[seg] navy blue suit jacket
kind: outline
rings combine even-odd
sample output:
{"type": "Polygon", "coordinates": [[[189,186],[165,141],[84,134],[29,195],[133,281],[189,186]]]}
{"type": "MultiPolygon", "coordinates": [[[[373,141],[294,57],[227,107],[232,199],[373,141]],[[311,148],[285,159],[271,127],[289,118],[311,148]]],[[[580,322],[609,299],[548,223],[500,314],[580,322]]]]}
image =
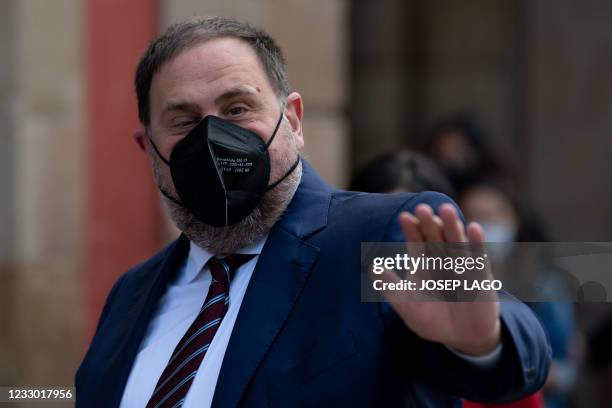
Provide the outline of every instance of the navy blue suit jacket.
{"type": "MultiPolygon", "coordinates": [[[[472,366],[441,345],[423,340],[410,331],[386,303],[365,303],[360,301],[360,242],[365,241],[399,241],[403,239],[397,221],[398,213],[403,210],[412,211],[418,203],[427,203],[436,209],[449,198],[437,193],[376,195],[335,190],[328,186],[305,161],[302,181],[284,216],[272,229],[258,261],[244,299],[223,361],[212,404],[213,408],[248,407],[395,407],[402,406],[435,407],[460,406],[459,397],[475,400],[501,402],[527,395],[540,388],[546,377],[550,359],[550,350],[543,330],[533,314],[524,304],[514,301],[501,302],[503,354],[496,368],[488,371],[472,366]]],[[[118,405],[139,346],[157,302],[169,281],[188,252],[190,242],[183,235],[165,249],[121,277],[110,292],[91,345],[76,375],[77,407],[114,407],[118,405]]]]}

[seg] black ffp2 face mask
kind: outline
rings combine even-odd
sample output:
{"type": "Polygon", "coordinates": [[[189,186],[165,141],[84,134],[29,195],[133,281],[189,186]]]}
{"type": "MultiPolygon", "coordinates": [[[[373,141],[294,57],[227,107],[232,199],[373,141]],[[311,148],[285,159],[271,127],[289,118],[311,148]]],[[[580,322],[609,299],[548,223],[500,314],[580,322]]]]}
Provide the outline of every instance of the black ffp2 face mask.
{"type": "Polygon", "coordinates": [[[255,133],[226,120],[210,115],[201,120],[173,149],[169,161],[163,157],[149,136],[149,140],[159,158],[169,167],[175,188],[180,200],[176,199],[159,187],[160,191],[170,200],[188,209],[201,221],[212,226],[230,226],[244,219],[256,208],[264,194],[276,186],[292,172],[299,164],[299,155],[293,165],[280,179],[269,185],[270,171],[270,159],[268,149],[275,137],[283,118],[282,111],[271,138],[266,143],[255,133]]]}

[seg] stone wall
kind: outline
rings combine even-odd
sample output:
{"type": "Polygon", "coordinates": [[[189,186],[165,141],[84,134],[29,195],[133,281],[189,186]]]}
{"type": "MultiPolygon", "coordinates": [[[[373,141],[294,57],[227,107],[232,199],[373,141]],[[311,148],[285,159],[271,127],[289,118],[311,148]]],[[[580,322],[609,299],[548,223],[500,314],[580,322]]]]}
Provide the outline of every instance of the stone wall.
{"type": "Polygon", "coordinates": [[[9,19],[9,24],[0,23],[1,29],[7,32],[0,35],[4,58],[1,70],[0,103],[1,108],[0,187],[4,193],[0,210],[2,222],[1,282],[3,294],[0,306],[10,329],[1,331],[9,335],[10,351],[3,350],[2,358],[8,354],[9,365],[3,359],[2,370],[7,370],[2,384],[47,384],[70,385],[80,354],[82,323],[80,293],[81,217],[83,207],[82,176],[83,128],[82,84],[81,2],[77,0],[59,0],[51,2],[33,0],[3,1],[0,6],[2,19],[9,19]]]}

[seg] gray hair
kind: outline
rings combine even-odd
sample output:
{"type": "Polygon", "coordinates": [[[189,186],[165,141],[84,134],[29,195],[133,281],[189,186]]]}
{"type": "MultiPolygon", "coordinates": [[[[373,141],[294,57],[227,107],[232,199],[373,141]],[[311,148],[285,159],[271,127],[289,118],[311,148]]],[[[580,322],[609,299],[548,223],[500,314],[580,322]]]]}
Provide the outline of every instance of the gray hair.
{"type": "Polygon", "coordinates": [[[219,17],[195,17],[172,25],[156,39],[152,41],[140,60],[136,70],[134,82],[137,96],[139,121],[147,128],[150,122],[150,89],[154,74],[167,62],[182,52],[193,46],[211,39],[225,37],[237,38],[246,42],[252,47],[261,62],[271,84],[280,100],[284,100],[289,92],[289,85],[286,72],[286,63],[281,50],[275,42],[268,34],[245,23],[230,19],[219,17]]]}

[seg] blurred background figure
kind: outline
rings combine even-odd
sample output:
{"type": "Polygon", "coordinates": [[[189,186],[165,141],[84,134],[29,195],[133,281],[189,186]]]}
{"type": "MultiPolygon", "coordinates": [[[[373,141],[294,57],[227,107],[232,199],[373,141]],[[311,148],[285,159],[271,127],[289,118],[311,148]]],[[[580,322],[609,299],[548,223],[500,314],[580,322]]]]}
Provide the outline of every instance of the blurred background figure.
{"type": "Polygon", "coordinates": [[[601,401],[612,401],[612,316],[608,316],[606,320],[600,323],[590,334],[588,340],[588,357],[594,384],[594,389],[599,396],[601,401]]]}
{"type": "MultiPolygon", "coordinates": [[[[517,195],[512,193],[516,188],[515,174],[509,165],[501,161],[489,145],[489,139],[473,115],[454,115],[436,124],[426,140],[425,150],[440,166],[452,184],[459,205],[463,212],[467,222],[476,221],[482,225],[487,242],[498,243],[489,246],[488,250],[499,262],[514,248],[502,243],[523,242],[545,242],[549,240],[542,224],[524,196],[520,201],[517,195]]],[[[581,338],[577,331],[574,304],[566,302],[535,302],[530,305],[542,322],[549,336],[553,351],[553,364],[543,393],[547,408],[565,408],[570,406],[570,396],[576,383],[577,355],[576,348],[581,338]]],[[[561,280],[554,265],[541,265],[552,272],[545,275],[553,278],[544,284],[549,291],[569,291],[574,287],[561,280]]],[[[517,272],[517,279],[524,279],[537,285],[545,282],[534,282],[536,276],[528,271],[523,271],[522,278],[517,272]]],[[[538,403],[535,398],[528,403],[538,403]]]]}
{"type": "Polygon", "coordinates": [[[454,197],[454,190],[451,184],[434,161],[421,154],[407,150],[400,151],[383,155],[365,164],[355,172],[350,181],[349,190],[376,193],[435,191],[454,197]]]}
{"type": "MultiPolygon", "coordinates": [[[[490,179],[481,181],[473,180],[459,191],[458,202],[468,222],[475,221],[481,223],[485,233],[486,242],[499,243],[526,242],[543,242],[548,241],[535,216],[525,217],[526,211],[519,208],[518,201],[501,187],[502,183],[490,179]]],[[[570,397],[576,381],[579,353],[577,349],[581,343],[581,336],[577,330],[574,306],[571,302],[530,302],[529,305],[540,319],[548,334],[552,349],[553,362],[543,392],[547,408],[566,408],[570,406],[570,397]]],[[[559,273],[548,273],[545,289],[559,293],[563,290],[567,291],[571,290],[559,273]]],[[[493,251],[497,258],[506,256],[513,246],[492,244],[488,251],[493,251]]],[[[531,279],[531,285],[540,285],[535,275],[531,279]]],[[[547,268],[554,268],[554,265],[546,265],[547,268]]]]}
{"type": "Polygon", "coordinates": [[[440,166],[456,190],[460,190],[474,180],[483,176],[492,177],[498,177],[505,173],[504,168],[488,143],[482,129],[474,118],[467,114],[459,114],[442,120],[433,128],[426,140],[425,153],[434,159],[440,166]]]}
{"type": "Polygon", "coordinates": [[[473,180],[458,190],[457,200],[468,208],[461,207],[467,219],[480,222],[483,226],[488,242],[543,242],[547,240],[542,227],[535,216],[528,213],[525,205],[520,205],[518,200],[512,194],[508,188],[504,187],[504,182],[492,177],[482,176],[473,180]]]}

